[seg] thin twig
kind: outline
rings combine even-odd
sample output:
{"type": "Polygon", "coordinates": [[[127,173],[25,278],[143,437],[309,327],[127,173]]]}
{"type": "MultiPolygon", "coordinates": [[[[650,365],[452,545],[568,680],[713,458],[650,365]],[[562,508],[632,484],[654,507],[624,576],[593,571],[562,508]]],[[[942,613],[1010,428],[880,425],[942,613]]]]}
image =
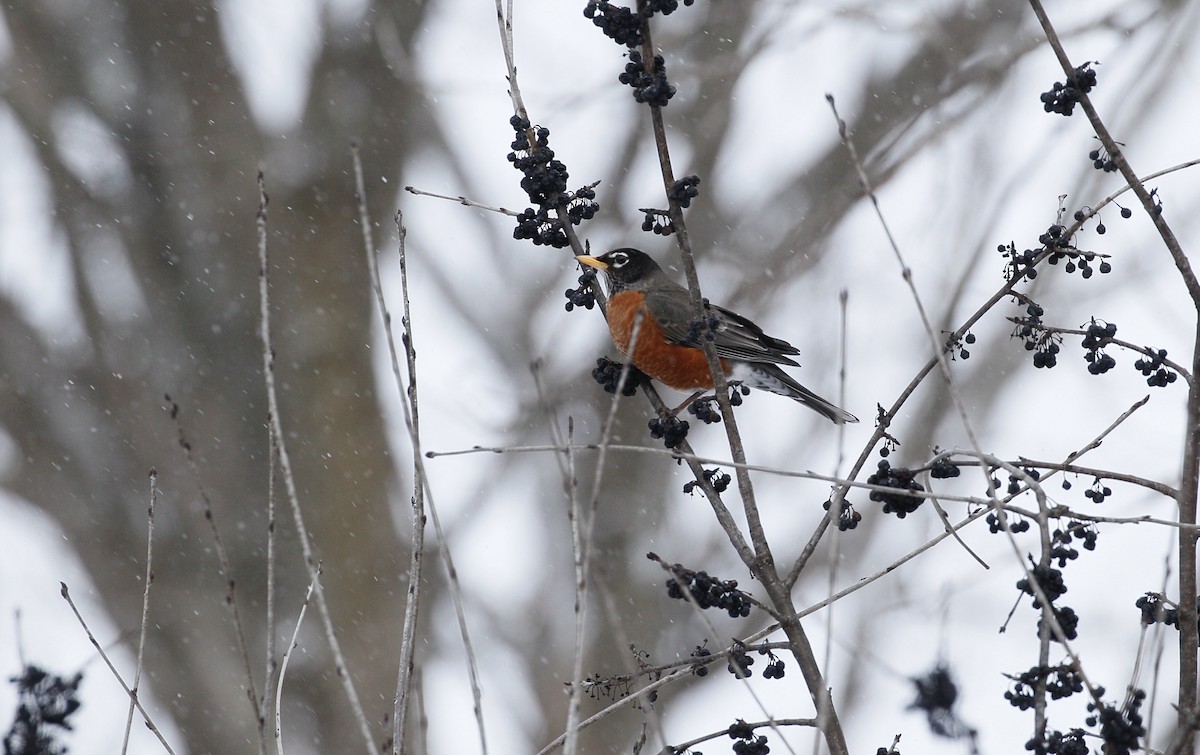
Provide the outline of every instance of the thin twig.
{"type": "MultiPolygon", "coordinates": [[[[1161,687],[1161,668],[1165,647],[1165,626],[1157,622],[1150,627],[1143,623],[1139,635],[1139,645],[1135,665],[1130,678],[1130,688],[1138,684],[1142,673],[1144,658],[1145,640],[1149,632],[1153,632],[1151,643],[1154,660],[1152,674],[1152,681],[1148,686],[1148,696],[1145,719],[1145,737],[1143,741],[1148,743],[1153,741],[1156,705],[1161,687]]],[[[1169,546],[1163,560],[1164,567],[1160,594],[1165,595],[1169,585],[1170,579],[1172,554],[1169,546]]]]}
{"type": "MultiPolygon", "coordinates": [[[[741,640],[736,640],[729,646],[703,657],[649,668],[640,674],[654,679],[644,687],[632,691],[624,697],[615,701],[582,722],[579,727],[582,731],[614,713],[628,708],[631,702],[641,705],[643,700],[675,682],[693,678],[693,673],[696,669],[709,667],[722,661],[727,661],[735,649],[743,651],[753,645],[753,649],[788,650],[791,644],[785,642],[754,644],[761,638],[779,630],[779,624],[774,624],[756,632],[741,640]]],[[[562,746],[565,739],[564,732],[541,749],[537,755],[544,755],[562,746]]]]}
{"type": "MultiPolygon", "coordinates": [[[[762,465],[746,464],[745,468],[750,471],[781,476],[821,481],[849,489],[895,493],[897,488],[808,471],[789,470],[762,465]]],[[[613,452],[631,453],[663,456],[697,465],[737,466],[732,460],[700,456],[681,450],[619,444],[609,444],[608,449],[613,452]]],[[[425,453],[431,458],[469,454],[542,453],[565,453],[569,448],[564,445],[537,445],[539,446],[477,447],[453,451],[425,453]]],[[[1175,528],[1186,527],[1175,521],[1157,519],[1149,516],[1125,517],[1105,517],[1076,513],[1064,507],[1054,507],[1053,514],[1113,523],[1154,523],[1175,528]]],[[[991,506],[991,500],[985,497],[931,492],[927,490],[904,491],[907,496],[957,502],[977,506],[991,506]]],[[[1108,479],[1122,479],[1119,472],[1043,462],[1029,462],[1028,465],[1051,470],[1076,471],[1093,474],[1108,479]]],[[[1169,496],[1173,489],[1156,482],[1126,475],[1126,481],[1169,496]]],[[[599,450],[599,443],[573,444],[569,450],[599,450]]],[[[947,458],[959,452],[952,450],[937,455],[931,461],[947,458]]],[[[953,462],[958,466],[976,466],[979,462],[968,460],[953,462]]],[[[1023,458],[1011,463],[1018,465],[1028,464],[1023,458]]],[[[1010,509],[1023,514],[1024,512],[1009,505],[1010,509]]],[[[1198,525],[1190,525],[1191,530],[1200,529],[1198,525]]],[[[1072,455],[1078,459],[1078,452],[1072,455]]]]}
{"type": "Polygon", "coordinates": [[[174,755],[174,751],[170,746],[150,717],[138,697],[125,682],[109,657],[98,642],[69,594],[69,590],[65,582],[60,582],[60,594],[67,602],[86,634],[89,640],[111,672],[142,716],[144,722],[148,729],[153,732],[165,750],[174,755]]]}
{"type": "Polygon", "coordinates": [[[322,566],[318,563],[317,567],[309,585],[296,622],[290,642],[283,655],[279,671],[274,701],[274,738],[278,755],[283,755],[281,710],[282,694],[287,667],[293,651],[298,645],[298,637],[301,626],[315,588],[318,584],[322,566]]]}
{"type": "Polygon", "coordinates": [[[122,755],[127,752],[136,702],[138,698],[143,667],[144,651],[147,634],[150,590],[154,578],[153,565],[153,544],[155,507],[157,500],[157,471],[152,468],[149,473],[150,496],[147,513],[147,541],[145,583],[135,673],[130,698],[121,751],[122,755]]]}
{"type": "MultiPolygon", "coordinates": [[[[827,93],[826,98],[837,123],[840,137],[849,154],[863,189],[870,201],[878,221],[901,270],[901,276],[908,288],[932,347],[935,359],[946,382],[948,391],[957,411],[965,433],[972,448],[982,454],[982,450],[946,356],[945,345],[938,330],[934,328],[914,281],[912,271],[908,266],[883,212],[876,193],[858,153],[855,143],[845,123],[838,113],[833,95],[827,93]]],[[[990,476],[986,474],[989,498],[996,495],[990,476]]]]}
{"type": "Polygon", "coordinates": [[[265,633],[266,637],[265,660],[266,665],[258,724],[260,735],[261,748],[265,750],[265,733],[267,710],[267,700],[277,666],[276,653],[276,621],[275,617],[276,601],[276,509],[277,447],[273,422],[268,424],[268,474],[267,497],[266,555],[267,575],[265,612],[266,616],[265,633]]]}
{"type": "Polygon", "coordinates": [[[408,313],[406,250],[406,230],[398,210],[395,220],[397,233],[404,302],[404,340],[411,381],[406,393],[392,328],[391,315],[384,298],[378,267],[378,256],[372,236],[361,157],[357,143],[351,143],[351,152],[355,181],[355,198],[373,295],[381,318],[395,384],[400,396],[405,425],[408,431],[414,459],[414,486],[410,502],[412,510],[412,538],[399,662],[393,704],[392,754],[405,752],[406,746],[407,713],[412,685],[416,642],[416,626],[419,610],[424,559],[425,497],[425,481],[415,409],[416,386],[415,377],[415,353],[408,313]]]}
{"type": "MultiPolygon", "coordinates": [[[[575,621],[572,681],[569,688],[564,753],[574,755],[578,746],[578,726],[583,676],[584,637],[588,604],[586,559],[592,532],[591,517],[585,517],[579,503],[575,453],[568,446],[566,480],[568,491],[568,511],[571,527],[573,558],[575,602],[574,609],[575,621]]],[[[573,418],[568,417],[567,439],[570,444],[574,437],[573,418]]],[[[620,392],[619,388],[613,399],[614,404],[619,400],[620,392]]],[[[603,467],[598,462],[596,476],[601,474],[603,467]]]]}
{"type": "MultiPolygon", "coordinates": [[[[769,727],[773,729],[783,726],[817,727],[817,719],[797,718],[790,719],[773,719],[766,721],[752,723],[744,722],[739,722],[739,729],[743,731],[750,731],[769,727]]],[[[673,755],[687,751],[696,746],[710,740],[729,736],[729,729],[723,729],[694,739],[664,748],[659,755],[673,755]]]]}
{"type": "MultiPolygon", "coordinates": [[[[260,702],[251,666],[244,623],[241,617],[231,562],[218,526],[214,508],[182,420],[180,406],[170,395],[165,395],[170,415],[176,426],[179,446],[184,450],[189,469],[200,496],[204,517],[208,523],[216,554],[219,574],[225,587],[225,604],[231,616],[247,686],[247,696],[251,706],[258,734],[259,754],[266,755],[266,722],[264,710],[271,678],[270,673],[264,678],[263,697],[260,702]]],[[[268,572],[271,570],[271,550],[273,546],[273,532],[268,528],[268,572]]],[[[272,623],[269,617],[267,636],[273,637],[272,623]]],[[[268,648],[268,658],[273,657],[273,648],[268,648]]],[[[270,470],[269,479],[273,478],[273,469],[270,470]]]]}
{"type": "MultiPolygon", "coordinates": [[[[978,563],[985,569],[990,569],[990,567],[974,550],[969,547],[955,531],[947,513],[940,504],[938,496],[930,496],[929,500],[940,520],[941,520],[946,531],[951,533],[958,544],[978,563]]],[[[931,486],[929,483],[929,474],[927,471],[924,475],[926,484],[925,485],[926,490],[931,490],[931,486]]]]}
{"type": "Polygon", "coordinates": [[[469,199],[464,196],[453,196],[422,190],[412,186],[404,186],[405,191],[418,196],[426,196],[455,202],[465,206],[486,210],[495,213],[513,217],[518,217],[520,213],[501,207],[497,207],[491,206],[469,199]]]}
{"type": "MultiPolygon", "coordinates": [[[[615,702],[581,722],[578,727],[581,731],[585,729],[616,712],[627,709],[631,701],[641,700],[653,694],[662,688],[680,679],[691,678],[691,673],[686,669],[681,668],[675,672],[664,676],[631,693],[622,699],[615,702]]],[[[565,744],[566,732],[558,736],[538,751],[537,755],[547,755],[565,744]]]]}
{"type": "MultiPolygon", "coordinates": [[[[574,755],[578,745],[578,724],[581,699],[579,693],[583,678],[584,635],[588,604],[588,577],[592,551],[592,540],[595,518],[601,493],[608,447],[610,443],[617,410],[632,367],[628,359],[622,367],[602,430],[591,491],[586,511],[579,507],[575,469],[575,457],[573,451],[568,450],[567,477],[572,533],[573,557],[575,573],[575,634],[573,680],[569,693],[565,753],[574,755]]],[[[635,353],[644,318],[640,309],[635,316],[627,351],[631,355],[635,353]]],[[[573,422],[568,419],[568,447],[573,441],[573,422]]]]}
{"type": "Polygon", "coordinates": [[[260,306],[260,338],[263,350],[263,370],[268,402],[269,421],[272,425],[278,450],[279,463],[304,560],[315,588],[318,609],[321,616],[323,629],[336,669],[368,754],[375,755],[375,748],[366,716],[337,638],[321,582],[317,577],[318,564],[309,533],[305,525],[279,410],[274,369],[274,352],[270,332],[270,309],[267,243],[267,198],[263,173],[258,173],[259,205],[256,220],[258,239],[260,306]]]}
{"type": "Polygon", "coordinates": [[[403,342],[408,378],[407,389],[401,373],[399,356],[392,329],[392,320],[382,288],[378,267],[378,257],[370,230],[372,226],[366,201],[365,182],[358,146],[354,144],[351,149],[354,166],[359,217],[374,295],[383,324],[395,385],[401,396],[401,404],[413,454],[414,491],[411,499],[413,535],[401,648],[393,710],[393,754],[406,752],[407,709],[412,686],[416,640],[416,625],[419,609],[424,559],[424,531],[427,513],[432,517],[437,537],[441,545],[440,554],[447,571],[447,578],[464,648],[476,722],[482,752],[486,755],[487,747],[482,708],[482,695],[476,660],[467,625],[461,592],[449,545],[442,529],[425,469],[421,448],[415,340],[413,336],[408,281],[406,233],[402,212],[397,211],[394,219],[398,241],[398,263],[401,280],[403,342]]]}
{"type": "MultiPolygon", "coordinates": [[[[839,339],[838,406],[846,406],[846,398],[848,322],[848,290],[844,288],[839,291],[839,339]]],[[[832,536],[830,566],[827,579],[827,596],[831,596],[835,589],[842,560],[842,529],[835,526],[832,536]]],[[[831,673],[835,637],[835,609],[831,606],[825,615],[826,633],[823,662],[822,667],[827,675],[831,673]]],[[[837,454],[833,472],[833,476],[839,476],[846,452],[846,423],[838,423],[837,428],[837,454]]],[[[815,533],[823,533],[836,522],[840,515],[840,506],[835,508],[831,503],[824,519],[815,529],[815,533]]],[[[812,743],[812,755],[819,755],[822,743],[821,738],[814,737],[812,743]]]]}

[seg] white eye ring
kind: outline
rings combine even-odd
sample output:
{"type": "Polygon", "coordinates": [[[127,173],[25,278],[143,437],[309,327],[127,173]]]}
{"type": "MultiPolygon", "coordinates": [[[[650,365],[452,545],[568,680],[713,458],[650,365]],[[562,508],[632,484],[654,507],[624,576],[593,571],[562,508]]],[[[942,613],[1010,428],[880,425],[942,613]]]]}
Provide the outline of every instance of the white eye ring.
{"type": "Polygon", "coordinates": [[[622,268],[629,260],[628,255],[618,252],[610,256],[612,260],[611,265],[615,268],[622,268]]]}

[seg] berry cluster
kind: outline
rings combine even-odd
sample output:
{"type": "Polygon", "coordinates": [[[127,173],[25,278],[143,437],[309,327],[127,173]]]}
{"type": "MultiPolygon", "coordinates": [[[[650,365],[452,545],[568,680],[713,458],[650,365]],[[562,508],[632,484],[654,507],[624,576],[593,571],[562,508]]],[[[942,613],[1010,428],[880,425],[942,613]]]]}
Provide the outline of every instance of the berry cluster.
{"type": "MultiPolygon", "coordinates": [[[[1068,591],[1060,570],[1049,566],[1035,565],[1032,569],[1032,575],[1048,600],[1052,603],[1068,591]]],[[[1041,608],[1041,602],[1028,578],[1024,577],[1016,583],[1016,587],[1023,592],[1034,597],[1033,604],[1034,608],[1041,608]]]]}
{"type": "Polygon", "coordinates": [[[1070,546],[1071,541],[1071,537],[1069,533],[1065,533],[1065,541],[1059,539],[1064,534],[1062,530],[1055,530],[1052,536],[1052,546],[1050,556],[1051,560],[1057,560],[1059,568],[1065,567],[1067,562],[1078,558],[1079,554],[1078,550],[1070,546]]]}
{"type": "Polygon", "coordinates": [[[1088,157],[1093,163],[1093,168],[1106,172],[1114,172],[1118,170],[1117,164],[1106,148],[1097,148],[1089,152],[1088,157]]]}
{"type": "Polygon", "coordinates": [[[1081,95],[1091,91],[1097,83],[1097,76],[1089,61],[1075,68],[1074,72],[1066,78],[1066,82],[1055,82],[1050,90],[1043,92],[1040,96],[1045,112],[1053,112],[1065,116],[1072,115],[1075,105],[1079,102],[1081,95]]]}
{"type": "Polygon", "coordinates": [[[739,678],[748,678],[753,675],[750,668],[754,663],[754,659],[749,655],[747,647],[742,643],[735,639],[734,641],[735,645],[730,649],[729,656],[729,661],[727,665],[727,671],[731,674],[739,678]]]}
{"type": "Polygon", "coordinates": [[[689,427],[689,422],[672,417],[662,418],[657,417],[647,422],[652,439],[662,439],[667,449],[677,448],[685,441],[689,427]]]}
{"type": "Polygon", "coordinates": [[[516,135],[510,146],[512,150],[506,158],[524,175],[521,181],[521,188],[525,190],[531,202],[537,205],[553,205],[561,194],[566,192],[567,171],[565,165],[555,158],[555,153],[548,145],[549,129],[542,126],[534,127],[527,119],[514,115],[509,121],[516,135]]]}
{"type": "Polygon", "coordinates": [[[1085,491],[1084,496],[1090,500],[1097,504],[1103,503],[1106,499],[1112,495],[1112,489],[1107,486],[1103,485],[1101,478],[1097,477],[1091,487],[1085,491]]]}
{"type": "MultiPolygon", "coordinates": [[[[1147,592],[1144,596],[1138,599],[1135,605],[1141,610],[1141,622],[1147,626],[1157,623],[1161,623],[1167,626],[1179,627],[1179,609],[1159,593],[1147,592]]],[[[1197,597],[1196,604],[1200,612],[1200,597],[1197,597]]],[[[1200,616],[1197,621],[1200,627],[1200,616]]]]}
{"type": "Polygon", "coordinates": [[[1047,732],[1045,743],[1034,743],[1033,748],[1027,744],[1026,749],[1038,755],[1090,755],[1090,751],[1085,740],[1085,732],[1081,729],[1073,729],[1066,733],[1054,731],[1047,732]]]}
{"type": "Polygon", "coordinates": [[[1016,249],[1015,243],[1011,241],[1007,244],[1001,244],[997,246],[997,251],[1008,260],[1005,265],[1003,274],[1006,281],[1011,281],[1025,276],[1031,280],[1037,277],[1036,260],[1041,250],[1033,249],[1025,249],[1019,253],[1016,249]]]}
{"type": "Polygon", "coordinates": [[[657,235],[666,236],[674,233],[675,229],[667,211],[651,208],[640,208],[640,211],[644,213],[644,219],[641,228],[644,232],[651,232],[657,235]]]}
{"type": "Polygon", "coordinates": [[[945,479],[954,478],[960,476],[961,472],[960,468],[947,458],[943,457],[932,463],[930,467],[930,474],[933,479],[945,479]]]}
{"type": "Polygon", "coordinates": [[[603,698],[612,700],[621,699],[628,696],[631,691],[633,679],[632,675],[626,674],[615,676],[605,676],[598,674],[593,674],[583,679],[583,688],[591,699],[597,700],[603,698]]]}
{"type": "MultiPolygon", "coordinates": [[[[916,482],[914,471],[904,468],[893,468],[885,458],[878,462],[877,471],[868,477],[867,482],[870,484],[910,491],[924,491],[923,486],[916,482]]],[[[872,490],[869,495],[870,501],[884,501],[883,513],[895,513],[899,518],[903,518],[908,514],[914,512],[923,502],[924,498],[898,493],[872,490]]]]}
{"type": "Polygon", "coordinates": [[[970,359],[970,352],[963,344],[972,345],[976,342],[977,338],[973,333],[968,332],[964,336],[961,343],[956,343],[951,346],[951,354],[952,358],[955,356],[964,360],[970,359]],[[953,350],[957,348],[957,353],[953,350]]]}
{"type": "Polygon", "coordinates": [[[1034,302],[1028,301],[1026,308],[1027,317],[1017,320],[1017,324],[1010,336],[1023,338],[1026,351],[1034,351],[1033,363],[1035,368],[1051,368],[1057,365],[1057,355],[1061,349],[1060,343],[1061,337],[1056,334],[1046,330],[1042,325],[1043,308],[1034,302]]]}
{"type": "Polygon", "coordinates": [[[1084,549],[1090,551],[1094,551],[1098,540],[1098,530],[1094,524],[1076,521],[1071,521],[1065,529],[1056,530],[1054,534],[1061,543],[1068,543],[1072,540],[1082,540],[1084,549]]]}
{"type": "Polygon", "coordinates": [[[716,396],[697,399],[691,402],[688,407],[688,412],[697,417],[698,420],[706,424],[720,423],[722,420],[720,413],[716,406],[716,396]]]}
{"type": "Polygon", "coordinates": [[[595,201],[596,193],[593,186],[587,186],[579,189],[569,195],[567,206],[568,219],[572,225],[578,225],[584,220],[591,220],[599,210],[599,204],[595,201]]]}
{"type": "Polygon", "coordinates": [[[668,596],[674,599],[686,599],[684,590],[690,593],[696,604],[703,609],[714,607],[726,611],[731,618],[743,618],[748,616],[752,605],[749,595],[737,589],[737,580],[723,581],[709,575],[704,571],[693,571],[675,563],[670,569],[674,576],[666,582],[668,596]]]}
{"type": "Polygon", "coordinates": [[[715,341],[717,331],[721,325],[720,317],[708,309],[710,303],[705,298],[703,303],[707,314],[701,319],[695,319],[689,322],[688,330],[682,343],[693,345],[698,345],[701,337],[709,341],[715,341]]]}
{"type": "Polygon", "coordinates": [[[573,289],[568,289],[563,293],[567,299],[565,306],[566,311],[571,312],[575,307],[579,307],[590,310],[594,308],[596,302],[595,297],[595,289],[596,273],[594,268],[587,267],[577,279],[578,286],[573,289]]]}
{"type": "MultiPolygon", "coordinates": [[[[688,412],[697,417],[697,419],[706,424],[720,423],[722,418],[718,408],[716,395],[707,397],[699,398],[689,403],[688,412]]],[[[750,393],[750,387],[734,383],[729,385],[729,401],[731,406],[740,406],[743,402],[743,396],[750,393]]]]}
{"type": "MultiPolygon", "coordinates": [[[[1079,617],[1073,609],[1065,606],[1061,608],[1052,605],[1051,609],[1059,625],[1063,632],[1064,637],[1068,640],[1072,640],[1076,639],[1078,635],[1077,630],[1078,629],[1079,617]]],[[[1037,625],[1037,629],[1040,636],[1043,624],[1043,619],[1039,618],[1037,625]]],[[[1052,641],[1058,642],[1059,638],[1051,632],[1050,637],[1052,641]]]]}
{"type": "Polygon", "coordinates": [[[672,188],[668,193],[668,199],[677,202],[681,208],[688,208],[692,200],[698,196],[699,190],[700,178],[695,175],[689,175],[675,181],[672,188]]]}
{"type": "MultiPolygon", "coordinates": [[[[703,475],[712,487],[718,493],[723,493],[727,488],[731,481],[731,477],[726,473],[723,472],[718,468],[703,470],[703,475]]],[[[683,491],[686,494],[692,494],[699,485],[698,481],[693,480],[684,484],[683,491]]]]}
{"type": "Polygon", "coordinates": [[[911,679],[917,690],[917,698],[908,708],[924,712],[931,731],[938,736],[954,739],[966,738],[975,739],[978,733],[959,719],[953,708],[958,696],[958,690],[948,668],[940,663],[925,676],[911,679]]]}
{"type": "MultiPolygon", "coordinates": [[[[679,0],[647,0],[644,9],[644,15],[640,15],[630,8],[612,5],[608,0],[589,0],[585,6],[583,13],[607,36],[619,44],[632,47],[642,44],[644,40],[645,21],[657,13],[669,15],[679,8],[679,0]]],[[[684,6],[691,6],[695,0],[683,0],[684,6]]]]}
{"type": "Polygon", "coordinates": [[[1067,229],[1059,223],[1055,223],[1048,227],[1046,231],[1039,236],[1039,242],[1044,247],[1051,250],[1071,250],[1075,248],[1073,244],[1073,236],[1066,233],[1067,229]]]}
{"type": "Polygon", "coordinates": [[[588,0],[583,12],[585,17],[592,19],[595,26],[599,27],[604,34],[619,44],[632,47],[641,44],[644,39],[644,19],[628,7],[612,5],[608,0],[588,0]]]}
{"type": "Polygon", "coordinates": [[[759,654],[768,656],[768,662],[762,673],[763,678],[768,679],[782,679],[785,675],[785,663],[767,648],[760,648],[759,654]]]}
{"type": "MultiPolygon", "coordinates": [[[[854,509],[852,505],[843,500],[838,518],[838,527],[839,531],[846,531],[854,529],[857,527],[862,518],[861,514],[854,509]]],[[[828,511],[831,505],[831,500],[827,500],[823,505],[823,509],[828,511]]]]}
{"type": "Polygon", "coordinates": [[[515,132],[508,159],[523,175],[520,184],[533,206],[518,214],[513,235],[515,239],[530,239],[534,244],[562,248],[569,245],[561,217],[554,217],[550,213],[565,207],[567,223],[576,225],[595,216],[599,208],[593,187],[584,187],[572,193],[567,191],[568,172],[564,164],[555,158],[555,152],[548,146],[549,128],[532,126],[527,119],[514,115],[509,121],[515,132]]]}
{"type": "Polygon", "coordinates": [[[1105,323],[1092,318],[1087,325],[1085,335],[1081,344],[1086,351],[1084,357],[1089,364],[1088,369],[1089,374],[1097,375],[1105,373],[1117,365],[1114,358],[1104,352],[1104,346],[1111,342],[1117,331],[1116,323],[1105,323]]]}
{"type": "MultiPolygon", "coordinates": [[[[1096,233],[1103,235],[1109,232],[1109,227],[1104,225],[1104,218],[1100,217],[1099,212],[1096,212],[1096,233]]],[[[1085,221],[1088,213],[1083,210],[1075,210],[1075,221],[1080,223],[1085,221]]],[[[1121,217],[1128,217],[1134,213],[1127,208],[1121,208],[1121,217]]],[[[1088,212],[1093,212],[1092,208],[1086,208],[1088,212]]],[[[1074,270],[1067,270],[1067,272],[1074,272],[1074,270]]],[[[1083,277],[1090,277],[1090,274],[1083,277]]]]}
{"type": "Polygon", "coordinates": [[[1178,610],[1167,603],[1165,598],[1161,593],[1147,592],[1136,601],[1135,605],[1141,612],[1141,621],[1144,625],[1149,626],[1158,623],[1162,623],[1170,625],[1178,625],[1178,610]]]}
{"type": "Polygon", "coordinates": [[[752,727],[743,720],[739,719],[727,729],[730,738],[736,740],[732,748],[733,755],[767,755],[770,750],[765,736],[755,736],[752,727]]]}
{"type": "Polygon", "coordinates": [[[912,678],[917,694],[916,699],[908,708],[926,712],[936,732],[936,726],[933,722],[936,714],[950,711],[957,699],[958,691],[948,668],[944,664],[939,664],[925,676],[912,678]]]}
{"type": "MultiPolygon", "coordinates": [[[[592,371],[592,377],[604,388],[605,392],[612,394],[616,392],[622,370],[624,365],[603,357],[596,360],[596,366],[592,371]]],[[[638,385],[645,380],[645,374],[631,364],[622,389],[622,396],[635,396],[638,385]]]]}
{"type": "Polygon", "coordinates": [[[20,676],[11,679],[16,685],[19,697],[18,707],[11,728],[3,740],[4,753],[64,753],[68,750],[56,740],[72,728],[69,718],[77,712],[81,705],[78,696],[78,689],[82,679],[82,673],[68,679],[45,671],[35,665],[25,665],[20,676]]]}
{"type": "MultiPolygon", "coordinates": [[[[1014,474],[1010,474],[1008,480],[1006,491],[1008,495],[1014,496],[1022,492],[1023,479],[1014,474]]],[[[1024,468],[1023,471],[1028,477],[1035,481],[1040,480],[1040,472],[1034,468],[1024,468]]]]}
{"type": "MultiPolygon", "coordinates": [[[[1063,259],[1068,260],[1064,266],[1064,271],[1069,274],[1079,271],[1083,279],[1089,279],[1095,272],[1091,264],[1096,255],[1090,252],[1083,252],[1074,247],[1068,240],[1067,244],[1056,244],[1047,260],[1049,264],[1056,265],[1063,259]]],[[[1111,263],[1101,259],[1098,269],[1101,274],[1108,274],[1112,268],[1111,263]]],[[[1075,212],[1073,216],[1076,222],[1082,223],[1089,215],[1081,208],[1075,212]]],[[[1095,229],[1098,234],[1102,235],[1106,233],[1107,228],[1099,218],[1095,229]]],[[[1126,208],[1122,208],[1122,217],[1128,217],[1126,208]]],[[[1047,233],[1062,226],[1052,226],[1047,233]]],[[[1043,234],[1042,239],[1046,238],[1047,234],[1043,234]]]]}
{"type": "Polygon", "coordinates": [[[1178,376],[1176,372],[1164,366],[1167,354],[1166,349],[1153,350],[1148,348],[1147,350],[1152,352],[1150,356],[1143,357],[1134,363],[1134,367],[1140,371],[1144,377],[1147,377],[1147,384],[1152,387],[1164,387],[1169,384],[1175,382],[1178,376]]]}
{"type": "Polygon", "coordinates": [[[640,52],[631,48],[627,53],[629,61],[618,78],[621,83],[632,87],[635,101],[655,107],[665,107],[676,92],[676,87],[668,81],[665,69],[665,59],[660,55],[655,54],[652,66],[647,70],[640,52]]]}
{"type": "Polygon", "coordinates": [[[1017,677],[1008,677],[1014,681],[1014,687],[1004,695],[1011,705],[1023,711],[1033,708],[1035,703],[1035,692],[1040,682],[1045,682],[1047,692],[1052,700],[1060,700],[1083,691],[1084,687],[1081,677],[1071,666],[1065,664],[1056,666],[1036,666],[1024,672],[1017,677]]]}
{"type": "MultiPolygon", "coordinates": [[[[649,15],[656,13],[660,13],[663,15],[669,15],[679,8],[679,0],[647,0],[646,5],[646,14],[649,15]]],[[[691,6],[695,0],[683,0],[684,6],[691,6]]]]}
{"type": "Polygon", "coordinates": [[[1086,720],[1088,726],[1100,726],[1100,735],[1104,741],[1104,752],[1113,755],[1125,755],[1141,749],[1139,741],[1146,733],[1140,709],[1146,699],[1146,693],[1140,689],[1133,689],[1128,698],[1123,710],[1119,710],[1115,707],[1096,703],[1089,703],[1088,709],[1092,714],[1086,720]]]}
{"type": "Polygon", "coordinates": [[[551,211],[545,207],[537,209],[528,208],[517,215],[513,238],[517,240],[530,240],[536,245],[558,248],[564,248],[569,245],[564,229],[560,220],[551,216],[551,211]]]}
{"type": "MultiPolygon", "coordinates": [[[[1009,531],[1015,534],[1022,533],[1030,529],[1030,524],[1028,520],[1022,519],[1009,512],[1008,519],[1009,531]]],[[[995,534],[1002,532],[1004,528],[1001,523],[1000,518],[995,512],[987,514],[986,521],[989,527],[989,534],[995,534]]]]}
{"type": "Polygon", "coordinates": [[[1098,532],[1093,524],[1077,521],[1070,521],[1066,525],[1056,528],[1051,534],[1052,543],[1051,558],[1059,560],[1059,567],[1065,566],[1066,561],[1076,559],[1079,554],[1077,550],[1071,546],[1076,541],[1082,541],[1083,549],[1094,552],[1098,539],[1098,532]]]}

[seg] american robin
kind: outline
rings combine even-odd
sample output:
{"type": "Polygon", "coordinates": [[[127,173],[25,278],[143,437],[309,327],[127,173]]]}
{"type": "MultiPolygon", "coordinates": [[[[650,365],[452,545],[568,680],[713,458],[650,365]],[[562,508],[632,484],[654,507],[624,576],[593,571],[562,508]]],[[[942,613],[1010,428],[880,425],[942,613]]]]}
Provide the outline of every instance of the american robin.
{"type": "Polygon", "coordinates": [[[798,355],[798,350],[784,340],[768,336],[753,322],[727,309],[704,303],[708,323],[695,324],[688,290],[671,279],[649,255],[635,248],[620,248],[598,256],[576,256],[580,263],[603,271],[609,285],[607,319],[613,341],[622,355],[642,371],[675,390],[708,390],[714,385],[707,359],[698,341],[707,328],[713,335],[713,344],[728,379],[794,399],[838,424],[858,422],[856,417],[810,391],[785,373],[778,365],[800,366],[788,355],[798,355]],[[631,358],[629,348],[639,310],[644,314],[631,358]]]}

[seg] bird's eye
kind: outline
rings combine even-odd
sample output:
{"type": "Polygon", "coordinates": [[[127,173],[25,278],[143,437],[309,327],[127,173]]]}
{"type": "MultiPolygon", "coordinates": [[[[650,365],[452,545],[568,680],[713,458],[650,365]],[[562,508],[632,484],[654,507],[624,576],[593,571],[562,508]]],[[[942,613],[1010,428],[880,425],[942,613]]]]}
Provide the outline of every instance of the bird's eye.
{"type": "Polygon", "coordinates": [[[628,261],[628,255],[619,252],[611,255],[611,265],[615,268],[622,268],[628,261]]]}

